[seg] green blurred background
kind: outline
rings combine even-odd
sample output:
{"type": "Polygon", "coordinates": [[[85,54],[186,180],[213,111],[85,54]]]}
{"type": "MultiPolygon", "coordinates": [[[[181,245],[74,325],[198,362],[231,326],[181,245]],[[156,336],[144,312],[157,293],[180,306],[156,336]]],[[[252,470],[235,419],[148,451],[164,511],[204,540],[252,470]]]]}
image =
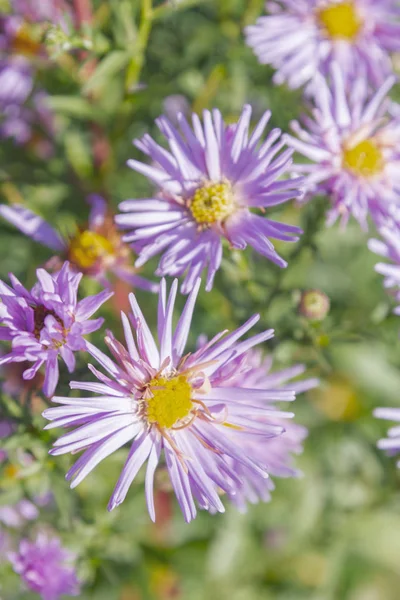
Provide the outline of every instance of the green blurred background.
{"type": "MultiPolygon", "coordinates": [[[[274,354],[276,368],[304,361],[310,375],[321,377],[321,388],[296,399],[296,421],[310,428],[303,455],[296,459],[305,476],[298,480],[277,480],[271,503],[251,507],[245,516],[229,506],[225,515],[201,514],[190,526],[185,524],[160,472],[158,499],[159,522],[153,526],[147,517],[141,479],[134,485],[125,503],[110,515],[106,511],[107,501],[126,453],[124,449],[106,461],[76,490],[70,491],[63,477],[71,458],[46,456],[52,437],[42,431],[41,400],[34,401],[34,416],[3,393],[1,408],[11,412],[19,422],[18,431],[7,443],[12,465],[0,473],[1,504],[11,503],[27,494],[51,490],[56,498],[53,507],[42,512],[41,520],[60,532],[66,545],[79,552],[81,577],[87,581],[80,598],[100,600],[182,599],[187,600],[397,600],[400,596],[400,512],[399,477],[394,460],[375,449],[387,426],[371,417],[375,406],[400,406],[400,368],[399,320],[390,313],[395,303],[383,291],[381,277],[374,273],[375,258],[365,244],[374,232],[365,233],[353,222],[342,232],[337,225],[326,230],[324,216],[328,200],[318,197],[305,206],[286,206],[273,216],[303,226],[305,233],[299,244],[281,244],[279,249],[290,262],[285,272],[250,252],[226,254],[212,294],[201,291],[190,340],[192,346],[200,332],[210,335],[226,327],[234,328],[254,312],[262,313],[259,328],[274,327],[277,336],[264,350],[274,354]],[[307,289],[321,289],[330,299],[331,309],[325,320],[312,322],[299,313],[300,294],[307,289]],[[34,464],[19,466],[21,449],[34,455],[34,464]]],[[[110,0],[94,2],[94,22],[83,31],[70,33],[71,51],[65,51],[49,36],[46,42],[51,61],[37,60],[36,86],[47,90],[55,121],[51,156],[41,159],[34,143],[21,147],[8,141],[2,144],[0,166],[2,202],[23,202],[65,233],[87,218],[86,194],[96,192],[104,195],[115,209],[120,200],[144,196],[152,192],[148,182],[125,166],[128,158],[141,156],[131,145],[132,139],[146,132],[159,137],[153,120],[166,109],[173,115],[175,104],[199,112],[205,108],[219,107],[227,121],[236,119],[245,101],[253,105],[255,119],[269,107],[272,111],[271,125],[287,130],[291,119],[298,117],[303,107],[300,93],[272,86],[270,69],[260,65],[243,41],[242,29],[262,12],[261,0],[219,0],[204,2],[157,3],[154,23],[144,23],[139,0],[110,0]],[[90,50],[82,50],[82,40],[90,40],[90,50]]],[[[0,222],[0,275],[4,280],[10,270],[24,282],[32,285],[37,267],[48,259],[51,253],[0,222]]],[[[0,565],[0,597],[4,600],[34,598],[19,591],[19,581],[6,563],[0,565]]],[[[108,324],[119,334],[118,310],[125,305],[127,289],[120,285],[116,299],[106,315],[108,324]]],[[[154,326],[156,298],[138,291],[148,319],[154,326]]],[[[63,371],[59,393],[67,392],[68,375],[63,371]]],[[[84,292],[96,292],[96,283],[84,281],[84,292]]],[[[156,263],[150,263],[143,272],[150,277],[156,263]]],[[[88,377],[83,360],[78,376],[88,377]]],[[[101,334],[91,338],[102,346],[101,334]]]]}

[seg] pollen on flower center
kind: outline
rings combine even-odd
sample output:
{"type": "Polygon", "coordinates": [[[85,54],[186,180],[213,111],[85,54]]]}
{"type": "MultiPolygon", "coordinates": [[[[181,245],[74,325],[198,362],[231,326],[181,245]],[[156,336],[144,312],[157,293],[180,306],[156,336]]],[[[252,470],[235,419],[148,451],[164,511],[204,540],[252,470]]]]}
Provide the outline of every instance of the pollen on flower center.
{"type": "Polygon", "coordinates": [[[111,242],[105,237],[99,234],[89,230],[80,231],[70,242],[69,249],[69,260],[80,268],[85,269],[93,267],[97,261],[113,254],[114,252],[114,248],[111,242]]]}
{"type": "Polygon", "coordinates": [[[34,315],[34,334],[37,339],[40,339],[40,334],[44,326],[45,319],[48,315],[52,315],[54,318],[61,326],[64,330],[64,323],[53,310],[49,309],[42,305],[37,306],[33,307],[34,315]]]}
{"type": "Polygon", "coordinates": [[[226,182],[221,182],[204,186],[196,190],[191,200],[189,206],[193,217],[200,225],[210,225],[217,222],[221,222],[234,212],[236,207],[231,185],[226,182]]]}
{"type": "Polygon", "coordinates": [[[350,40],[355,39],[361,29],[362,21],[356,10],[353,2],[339,2],[341,3],[333,4],[318,12],[318,20],[330,38],[340,38],[350,40]]]}
{"type": "Polygon", "coordinates": [[[189,415],[193,407],[193,403],[191,399],[192,392],[192,388],[185,376],[181,375],[168,379],[161,377],[155,378],[151,380],[149,386],[152,396],[147,399],[146,413],[147,421],[152,424],[156,424],[161,428],[170,428],[189,415]]]}
{"type": "Polygon", "coordinates": [[[368,139],[361,142],[354,147],[353,148],[345,149],[343,153],[343,166],[357,174],[365,177],[369,177],[377,174],[382,171],[384,163],[382,151],[373,140],[368,139]]]}

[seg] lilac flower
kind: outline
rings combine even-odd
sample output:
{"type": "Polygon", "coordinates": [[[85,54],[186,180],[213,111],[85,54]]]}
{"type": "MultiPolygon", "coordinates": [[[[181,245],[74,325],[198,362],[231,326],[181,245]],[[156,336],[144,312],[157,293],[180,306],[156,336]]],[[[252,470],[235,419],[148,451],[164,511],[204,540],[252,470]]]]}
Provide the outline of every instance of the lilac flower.
{"type": "MultiPolygon", "coordinates": [[[[395,426],[388,430],[388,438],[380,440],[377,445],[379,449],[386,450],[392,456],[400,452],[400,426],[395,426]]],[[[400,408],[376,408],[373,413],[376,418],[395,421],[400,421],[400,408]]],[[[397,465],[400,469],[400,460],[397,465]]]]}
{"type": "Polygon", "coordinates": [[[273,221],[252,212],[251,209],[266,209],[303,195],[299,187],[300,180],[278,180],[290,167],[292,150],[287,149],[278,155],[284,146],[278,129],[273,129],[262,144],[261,137],[270,117],[270,112],[266,112],[249,137],[249,128],[252,109],[246,105],[237,124],[226,126],[218,110],[204,112],[203,125],[196,114],[192,115],[193,131],[183,115],[179,115],[181,134],[165,116],[156,121],[169,146],[169,152],[160,146],[147,134],[134,144],[154,162],[153,166],[134,160],[127,162],[130,167],[145,175],[159,187],[159,193],[150,199],[128,200],[120,204],[120,210],[127,214],[117,215],[116,222],[121,228],[132,231],[123,237],[138,253],[137,266],[141,266],[153,256],[163,253],[156,274],[178,276],[187,273],[181,289],[184,294],[190,292],[197,278],[208,265],[207,290],[212,288],[214,276],[221,263],[223,237],[228,241],[231,248],[243,249],[249,244],[258,252],[283,268],[287,264],[277,253],[269,238],[295,242],[301,229],[273,221]]]}
{"type": "Polygon", "coordinates": [[[190,103],[184,95],[180,94],[174,94],[166,97],[163,102],[163,110],[167,118],[175,125],[179,125],[179,116],[181,113],[187,116],[190,114],[190,103]]]}
{"type": "Polygon", "coordinates": [[[270,15],[260,17],[255,25],[248,26],[245,31],[247,42],[254,51],[261,63],[273,66],[277,71],[273,79],[276,84],[287,82],[291,88],[296,88],[310,81],[318,71],[326,73],[331,62],[338,61],[349,82],[362,71],[374,85],[380,85],[393,70],[389,54],[400,50],[400,9],[394,0],[350,0],[346,1],[334,0],[279,0],[265,3],[270,15]]]}
{"type": "Polygon", "coordinates": [[[88,350],[109,374],[105,375],[89,364],[90,370],[100,382],[71,382],[71,388],[94,392],[100,396],[79,398],[57,397],[53,399],[61,407],[44,410],[44,416],[51,422],[46,428],[62,427],[75,428],[56,441],[50,454],[57,455],[85,450],[67,474],[75,488],[101,461],[126,444],[131,443],[130,451],[109,503],[109,511],[123,502],[138,471],[146,461],[145,489],[149,515],[155,520],[153,489],[155,471],[163,452],[170,479],[186,522],[196,517],[195,499],[200,507],[211,512],[224,512],[219,494],[221,490],[232,496],[243,483],[232,464],[239,464],[261,485],[268,477],[268,451],[261,457],[254,457],[243,450],[245,440],[257,439],[259,445],[284,431],[283,427],[270,423],[279,418],[290,418],[294,414],[275,410],[270,402],[294,400],[295,393],[291,388],[275,389],[270,383],[267,390],[260,385],[254,388],[243,383],[238,372],[245,372],[245,355],[251,348],[273,337],[273,330],[264,331],[244,341],[238,341],[260,319],[257,314],[228,336],[224,330],[191,354],[184,354],[197,294],[201,283],[199,278],[188,298],[174,332],[172,328],[173,310],[178,284],[176,279],[167,298],[165,279],[161,284],[158,311],[158,346],[132,293],[130,299],[133,314],[131,320],[136,333],[136,342],[127,317],[122,314],[126,348],[108,331],[106,342],[115,360],[109,358],[89,343],[88,350]],[[233,372],[238,379],[230,386],[233,372]]]}
{"type": "Polygon", "coordinates": [[[91,208],[87,225],[77,230],[75,234],[68,239],[64,239],[54,228],[40,217],[25,207],[18,205],[0,205],[0,215],[29,237],[58,253],[62,257],[56,256],[50,261],[49,266],[58,269],[64,259],[69,260],[72,268],[76,271],[97,279],[105,287],[110,287],[107,275],[111,273],[135,287],[154,292],[158,290],[158,285],[139,276],[136,269],[131,265],[132,254],[128,246],[123,243],[103,198],[94,194],[89,196],[87,200],[91,208]]]}
{"type": "Polygon", "coordinates": [[[18,551],[9,553],[8,556],[15,572],[20,575],[22,580],[29,589],[39,594],[43,600],[58,600],[62,595],[77,596],[80,592],[78,579],[74,568],[70,563],[75,559],[74,555],[63,548],[58,538],[48,539],[44,533],[38,535],[34,543],[24,538],[20,543],[18,551]]]}
{"type": "MultiPolygon", "coordinates": [[[[281,477],[299,477],[302,473],[293,467],[292,454],[300,454],[302,450],[302,443],[307,435],[307,428],[282,418],[287,416],[284,412],[281,417],[259,417],[263,422],[284,428],[284,432],[280,435],[267,440],[263,440],[254,436],[244,436],[242,448],[247,455],[252,457],[257,461],[266,463],[270,475],[281,477]]],[[[319,384],[318,379],[312,378],[292,382],[288,381],[304,373],[305,365],[296,365],[287,369],[271,373],[272,361],[272,356],[263,357],[262,353],[256,350],[250,350],[244,355],[236,359],[232,364],[236,362],[237,370],[233,368],[231,378],[226,379],[223,385],[244,387],[267,390],[291,390],[298,394],[313,388],[319,384]]],[[[237,487],[235,495],[230,495],[231,501],[243,512],[246,508],[246,502],[255,503],[261,500],[265,502],[270,499],[270,493],[275,487],[270,479],[259,479],[245,466],[234,460],[232,467],[242,481],[242,485],[237,487]]],[[[275,408],[272,401],[269,405],[270,409],[275,408]]]]}
{"type": "Polygon", "coordinates": [[[69,8],[63,0],[40,0],[40,3],[36,0],[11,0],[11,4],[14,12],[15,13],[32,22],[39,22],[48,21],[56,24],[62,21],[62,17],[69,14],[69,8]]]}
{"type": "Polygon", "coordinates": [[[0,505],[0,523],[2,523],[8,527],[19,528],[27,521],[35,520],[39,514],[37,507],[30,501],[25,498],[14,505],[0,505]]]}
{"type": "Polygon", "coordinates": [[[33,85],[32,72],[30,67],[26,60],[17,56],[12,58],[0,60],[0,109],[3,119],[6,115],[11,106],[19,106],[23,104],[31,93],[33,85]]]}
{"type": "Polygon", "coordinates": [[[330,83],[319,75],[315,78],[313,93],[315,105],[312,117],[304,117],[304,129],[296,122],[292,122],[292,128],[298,137],[284,136],[289,145],[312,162],[293,166],[294,170],[306,176],[305,184],[308,191],[308,197],[318,193],[328,194],[333,205],[327,222],[332,223],[339,217],[345,225],[350,215],[354,216],[363,228],[367,227],[368,213],[377,222],[393,211],[392,205],[400,204],[400,174],[398,170],[400,133],[400,115],[391,119],[384,99],[396,79],[390,76],[374,95],[370,98],[364,77],[356,78],[347,95],[339,65],[333,64],[330,83]]]}
{"type": "Polygon", "coordinates": [[[82,274],[72,274],[67,261],[58,273],[52,276],[43,269],[37,269],[37,282],[31,291],[26,290],[14,275],[10,274],[11,288],[0,280],[0,325],[0,339],[11,341],[12,345],[11,352],[0,358],[0,365],[27,360],[34,364],[22,374],[25,379],[32,379],[40,368],[45,364],[45,377],[43,389],[46,396],[52,397],[59,378],[58,357],[62,357],[70,373],[75,369],[75,361],[74,352],[87,349],[84,336],[100,328],[104,320],[102,318],[90,320],[90,318],[102,304],[112,296],[112,292],[104,291],[94,296],[87,297],[81,301],[77,302],[77,291],[82,274]]]}
{"type": "MultiPolygon", "coordinates": [[[[371,251],[390,260],[393,264],[389,264],[385,262],[380,262],[375,266],[375,270],[384,276],[384,287],[388,289],[394,288],[394,295],[400,303],[400,225],[394,221],[388,220],[386,224],[382,224],[378,229],[380,235],[382,239],[369,239],[368,246],[371,251]]],[[[400,305],[394,309],[395,314],[400,315],[400,305]]]]}

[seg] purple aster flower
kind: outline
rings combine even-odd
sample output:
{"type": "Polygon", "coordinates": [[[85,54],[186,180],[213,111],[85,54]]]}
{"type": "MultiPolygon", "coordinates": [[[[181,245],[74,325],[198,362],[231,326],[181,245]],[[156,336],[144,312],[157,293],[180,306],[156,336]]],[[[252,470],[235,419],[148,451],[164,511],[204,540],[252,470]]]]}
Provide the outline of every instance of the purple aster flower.
{"type": "Polygon", "coordinates": [[[67,4],[62,0],[40,0],[39,2],[36,0],[11,0],[11,4],[14,12],[31,22],[39,22],[48,21],[56,24],[62,21],[62,17],[69,14],[70,10],[67,4]]]}
{"type": "MultiPolygon", "coordinates": [[[[388,430],[388,438],[379,440],[377,448],[388,451],[389,455],[394,456],[400,452],[400,426],[394,426],[388,430]]],[[[400,408],[376,408],[373,413],[376,418],[400,422],[400,408]]],[[[400,469],[400,460],[397,465],[400,469]]]]}
{"type": "Polygon", "coordinates": [[[0,60],[0,111],[3,118],[9,108],[13,106],[19,106],[23,104],[31,93],[33,85],[32,72],[30,67],[26,60],[20,57],[14,57],[0,60]]]}
{"type": "Polygon", "coordinates": [[[330,83],[320,75],[316,76],[313,91],[315,106],[311,117],[304,117],[304,129],[296,122],[292,122],[292,128],[298,137],[284,136],[288,144],[312,162],[293,166],[294,170],[306,176],[305,183],[309,198],[318,193],[328,194],[333,205],[328,217],[328,223],[333,223],[339,216],[345,225],[350,215],[354,216],[363,228],[367,228],[367,217],[369,213],[375,221],[392,212],[392,205],[400,204],[400,173],[398,167],[400,152],[400,115],[392,119],[387,111],[389,102],[385,103],[386,96],[396,79],[390,76],[372,97],[368,94],[367,84],[363,77],[356,78],[347,94],[339,65],[333,64],[330,83]]]}
{"type": "Polygon", "coordinates": [[[255,25],[249,26],[245,29],[247,43],[253,50],[262,64],[269,64],[277,70],[273,80],[277,85],[286,82],[292,88],[296,88],[310,81],[318,71],[327,72],[329,65],[332,61],[337,61],[345,74],[350,81],[362,71],[374,85],[380,85],[393,70],[389,53],[400,51],[400,8],[395,0],[351,0],[347,1],[333,0],[280,0],[265,3],[270,15],[260,17],[255,25]]]}
{"type": "Polygon", "coordinates": [[[111,287],[107,277],[110,273],[125,281],[134,287],[154,292],[158,291],[158,284],[147,280],[139,275],[137,270],[131,265],[132,253],[127,244],[123,243],[114,223],[113,218],[109,211],[105,200],[100,196],[93,194],[86,199],[91,208],[87,225],[79,229],[69,239],[65,239],[49,224],[39,216],[23,206],[17,205],[0,205],[0,215],[26,235],[34,240],[59,253],[60,257],[56,256],[48,263],[49,267],[59,269],[64,259],[68,260],[75,271],[80,272],[96,279],[105,287],[111,287]]]}
{"type": "Polygon", "coordinates": [[[11,341],[11,352],[0,358],[0,365],[16,362],[28,361],[34,364],[22,374],[25,379],[32,379],[40,368],[45,364],[45,378],[43,388],[44,394],[50,398],[53,394],[59,378],[58,357],[62,357],[70,373],[75,369],[75,361],[74,352],[86,349],[85,335],[97,330],[102,326],[104,319],[100,318],[92,320],[90,318],[104,302],[112,296],[112,292],[104,291],[94,296],[89,296],[78,302],[77,297],[78,286],[82,275],[72,273],[67,261],[58,273],[52,276],[43,269],[37,269],[37,282],[31,291],[26,290],[13,274],[9,275],[12,288],[0,280],[0,325],[0,339],[11,341]]]}
{"type": "MultiPolygon", "coordinates": [[[[245,453],[258,461],[266,464],[270,475],[278,477],[299,477],[302,473],[293,466],[292,454],[300,454],[302,450],[302,443],[307,435],[307,428],[287,420],[287,412],[271,416],[260,416],[260,421],[270,425],[285,428],[281,435],[265,440],[255,436],[244,436],[242,448],[245,453]]],[[[298,365],[276,372],[270,372],[273,360],[271,356],[264,357],[260,351],[252,350],[232,361],[231,377],[227,376],[224,385],[267,390],[290,390],[298,394],[313,388],[319,384],[318,379],[313,378],[296,381],[288,381],[304,373],[305,369],[304,365],[298,365]]],[[[229,494],[231,501],[243,512],[246,508],[246,502],[255,503],[261,500],[265,502],[270,499],[270,492],[275,488],[271,479],[263,479],[256,477],[245,465],[233,460],[232,467],[243,483],[237,487],[234,495],[229,494]]],[[[269,404],[270,409],[275,409],[272,400],[269,404]]],[[[245,408],[246,399],[242,403],[245,408]]]]}
{"type": "Polygon", "coordinates": [[[49,539],[42,532],[33,543],[25,538],[20,542],[18,551],[9,553],[8,556],[15,572],[20,575],[22,580],[29,589],[39,594],[43,600],[57,600],[63,595],[76,596],[80,593],[78,580],[74,566],[70,563],[75,560],[75,555],[63,548],[58,538],[49,539]]]}
{"type": "Polygon", "coordinates": [[[37,507],[30,501],[25,498],[14,505],[4,505],[0,506],[0,522],[8,527],[19,528],[27,521],[35,520],[39,514],[37,507]]]}
{"type": "Polygon", "coordinates": [[[146,176],[158,186],[160,193],[149,199],[127,200],[119,205],[124,214],[117,215],[116,222],[121,228],[132,231],[123,237],[138,253],[137,266],[141,266],[153,256],[163,253],[156,274],[178,276],[187,274],[180,291],[189,293],[198,277],[208,265],[206,289],[212,289],[214,276],[220,265],[222,256],[222,240],[226,238],[231,248],[243,249],[248,245],[280,266],[285,267],[287,263],[279,256],[269,238],[295,242],[301,230],[296,227],[273,221],[251,211],[258,208],[263,214],[266,209],[303,195],[299,188],[300,178],[278,180],[290,167],[292,150],[288,149],[279,154],[284,146],[278,129],[272,130],[263,143],[261,137],[270,117],[270,112],[266,112],[250,136],[249,129],[252,108],[246,105],[237,124],[226,126],[219,110],[204,111],[203,125],[196,114],[192,115],[193,130],[183,115],[179,115],[181,134],[166,117],[159,117],[157,124],[169,146],[169,152],[160,146],[148,134],[133,143],[153,161],[153,166],[134,160],[127,161],[130,167],[146,176]]]}
{"type": "MultiPolygon", "coordinates": [[[[400,302],[400,225],[393,221],[388,220],[386,224],[382,225],[378,228],[379,233],[382,239],[369,239],[368,246],[371,251],[385,258],[390,260],[392,264],[384,262],[380,262],[375,266],[375,270],[384,276],[384,288],[389,289],[394,288],[393,292],[396,300],[400,302]]],[[[400,315],[400,305],[394,309],[395,314],[400,315]]]]}
{"type": "Polygon", "coordinates": [[[149,515],[155,520],[153,489],[155,470],[163,453],[170,480],[187,523],[196,516],[195,499],[200,507],[211,512],[224,512],[219,494],[221,490],[232,496],[243,483],[233,465],[241,464],[258,482],[268,478],[268,456],[255,457],[243,451],[245,439],[257,439],[259,444],[283,432],[283,427],[270,424],[272,420],[293,415],[276,410],[270,402],[294,400],[295,393],[289,388],[277,389],[246,386],[239,377],[231,386],[227,382],[242,366],[242,359],[250,349],[272,337],[273,330],[264,331],[244,341],[238,341],[259,320],[259,315],[254,316],[236,330],[228,334],[224,331],[202,345],[192,354],[184,352],[200,282],[199,278],[188,298],[175,330],[172,329],[173,310],[178,284],[176,279],[167,298],[165,279],[161,284],[158,311],[158,346],[132,293],[130,299],[132,310],[131,322],[136,333],[135,341],[127,316],[122,314],[126,348],[108,331],[106,342],[115,360],[109,358],[89,343],[88,350],[109,374],[105,375],[89,364],[89,367],[99,382],[71,382],[71,388],[93,392],[99,396],[82,398],[56,397],[52,400],[61,406],[44,410],[44,416],[51,422],[46,428],[62,427],[75,428],[56,441],[50,454],[57,455],[85,450],[67,474],[75,488],[101,461],[126,444],[132,444],[129,453],[109,503],[109,511],[123,502],[138,471],[146,461],[145,489],[149,515]]]}

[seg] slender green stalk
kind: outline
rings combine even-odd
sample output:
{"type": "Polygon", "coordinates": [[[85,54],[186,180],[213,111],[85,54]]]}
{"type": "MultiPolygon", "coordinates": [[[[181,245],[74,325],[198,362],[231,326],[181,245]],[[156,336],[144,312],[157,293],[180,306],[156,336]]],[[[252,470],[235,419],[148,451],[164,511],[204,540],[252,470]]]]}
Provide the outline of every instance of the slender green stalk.
{"type": "Polygon", "coordinates": [[[131,92],[139,82],[141,72],[144,62],[146,49],[152,26],[153,18],[153,14],[152,0],[142,0],[141,5],[141,17],[139,29],[134,51],[134,55],[127,69],[126,82],[126,89],[131,92]]]}

